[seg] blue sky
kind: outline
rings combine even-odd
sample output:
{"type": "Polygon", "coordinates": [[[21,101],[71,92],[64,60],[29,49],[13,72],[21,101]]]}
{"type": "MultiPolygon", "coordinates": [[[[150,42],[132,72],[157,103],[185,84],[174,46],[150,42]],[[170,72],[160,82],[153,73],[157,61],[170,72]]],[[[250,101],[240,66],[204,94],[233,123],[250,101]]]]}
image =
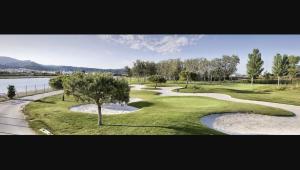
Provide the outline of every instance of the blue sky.
{"type": "Polygon", "coordinates": [[[271,71],[273,56],[277,53],[293,55],[300,55],[300,35],[0,35],[0,56],[7,56],[23,60],[31,60],[43,64],[68,65],[101,68],[122,68],[127,65],[131,66],[133,61],[137,59],[158,61],[171,58],[180,58],[183,60],[187,58],[205,57],[211,59],[225,55],[230,55],[235,54],[239,56],[241,60],[237,72],[242,74],[246,73],[246,66],[248,55],[254,48],[258,48],[262,54],[265,70],[271,71]]]}

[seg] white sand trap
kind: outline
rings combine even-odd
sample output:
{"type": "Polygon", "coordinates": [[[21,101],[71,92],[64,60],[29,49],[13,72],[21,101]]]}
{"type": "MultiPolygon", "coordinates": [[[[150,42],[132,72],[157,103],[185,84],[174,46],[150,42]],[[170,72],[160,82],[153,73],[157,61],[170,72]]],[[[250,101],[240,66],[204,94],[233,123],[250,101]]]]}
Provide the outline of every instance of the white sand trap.
{"type": "Polygon", "coordinates": [[[202,117],[200,122],[208,127],[227,134],[234,135],[300,135],[300,128],[299,119],[296,117],[283,117],[263,115],[256,114],[240,113],[226,113],[222,114],[214,114],[202,117]]]}
{"type": "MultiPolygon", "coordinates": [[[[103,114],[109,115],[114,114],[121,114],[130,113],[139,110],[139,108],[134,107],[123,104],[119,104],[110,103],[106,104],[103,104],[102,109],[101,109],[103,114]]],[[[83,104],[85,105],[80,105],[71,107],[70,109],[71,111],[89,113],[98,114],[98,109],[96,104],[83,104]]],[[[142,99],[136,98],[130,98],[130,102],[129,103],[135,102],[142,101],[142,99]]]]}

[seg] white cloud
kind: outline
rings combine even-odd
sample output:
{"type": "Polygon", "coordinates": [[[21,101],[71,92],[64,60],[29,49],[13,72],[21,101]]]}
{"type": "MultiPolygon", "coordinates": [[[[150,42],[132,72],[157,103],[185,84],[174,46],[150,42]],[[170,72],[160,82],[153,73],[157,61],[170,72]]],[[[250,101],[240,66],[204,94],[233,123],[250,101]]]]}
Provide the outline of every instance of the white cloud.
{"type": "Polygon", "coordinates": [[[195,45],[197,41],[201,39],[205,35],[97,35],[100,39],[117,43],[124,45],[132,49],[139,50],[148,50],[163,54],[180,52],[182,48],[182,47],[190,45],[195,45]]]}

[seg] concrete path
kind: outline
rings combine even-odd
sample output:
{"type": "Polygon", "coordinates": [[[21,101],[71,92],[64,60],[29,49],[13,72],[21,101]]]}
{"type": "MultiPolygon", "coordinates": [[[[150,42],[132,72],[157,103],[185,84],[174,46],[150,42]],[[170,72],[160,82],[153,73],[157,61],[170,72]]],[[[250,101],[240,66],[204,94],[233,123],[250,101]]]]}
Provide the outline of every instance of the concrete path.
{"type": "MultiPolygon", "coordinates": [[[[291,105],[260,101],[248,100],[234,98],[230,96],[225,94],[215,93],[185,93],[175,92],[171,91],[182,87],[158,87],[162,90],[150,90],[153,91],[160,92],[162,96],[195,96],[210,97],[215,99],[229,101],[233,102],[254,104],[266,106],[283,109],[294,113],[297,116],[291,117],[284,117],[272,116],[253,114],[220,114],[208,116],[207,118],[204,117],[203,123],[209,127],[228,134],[235,134],[252,135],[256,134],[271,135],[300,135],[300,106],[291,105]]],[[[146,86],[140,85],[134,85],[133,90],[140,90],[146,86]]]]}
{"type": "Polygon", "coordinates": [[[26,105],[30,103],[32,101],[38,100],[42,98],[54,95],[60,94],[63,92],[61,91],[55,91],[53,92],[45,93],[32,96],[29,96],[14,100],[10,100],[5,102],[0,102],[0,135],[33,135],[36,133],[31,129],[29,128],[28,124],[25,119],[25,115],[22,112],[22,108],[26,105]]]}

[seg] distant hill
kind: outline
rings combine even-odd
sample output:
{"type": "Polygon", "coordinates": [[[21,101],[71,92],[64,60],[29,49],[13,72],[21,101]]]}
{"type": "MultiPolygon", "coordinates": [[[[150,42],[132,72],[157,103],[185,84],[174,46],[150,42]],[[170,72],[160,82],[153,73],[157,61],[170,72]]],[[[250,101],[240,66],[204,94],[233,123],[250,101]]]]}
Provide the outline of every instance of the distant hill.
{"type": "Polygon", "coordinates": [[[96,72],[111,72],[115,74],[121,74],[125,71],[122,69],[101,69],[95,68],[81,67],[67,66],[49,65],[45,65],[39,64],[35,62],[28,60],[20,60],[9,57],[6,57],[0,56],[0,69],[27,69],[39,71],[62,71],[66,72],[73,71],[77,71],[96,72]]]}

